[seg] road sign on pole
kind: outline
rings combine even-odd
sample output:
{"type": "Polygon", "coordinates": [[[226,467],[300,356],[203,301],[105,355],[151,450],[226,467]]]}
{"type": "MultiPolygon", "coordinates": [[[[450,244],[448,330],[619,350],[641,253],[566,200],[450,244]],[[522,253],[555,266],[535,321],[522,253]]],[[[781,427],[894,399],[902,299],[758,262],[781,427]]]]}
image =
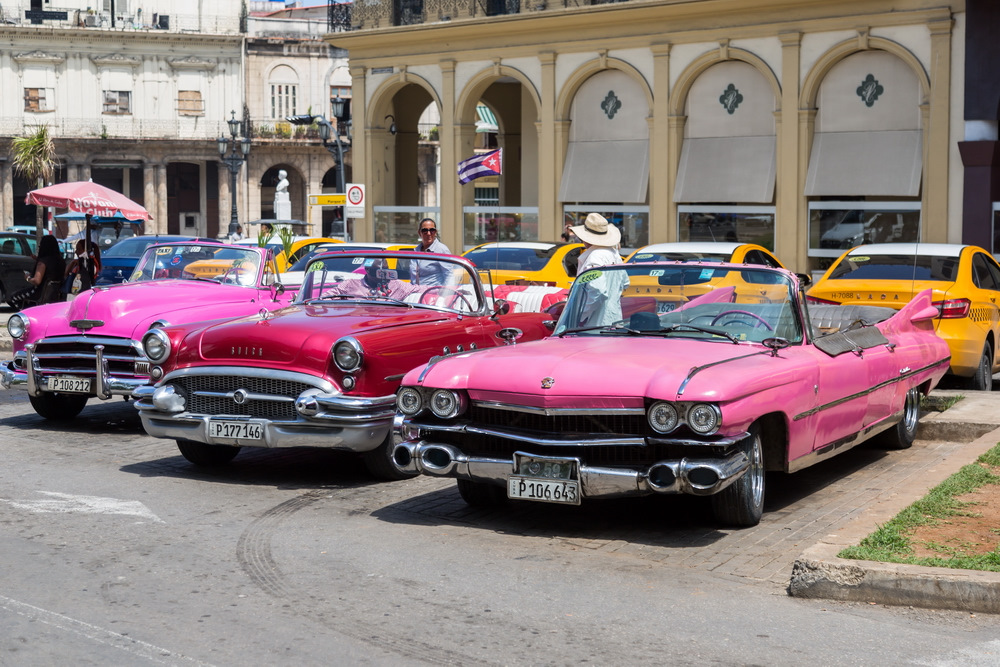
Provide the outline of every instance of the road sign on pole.
{"type": "Polygon", "coordinates": [[[311,206],[344,206],[348,197],[344,194],[320,194],[318,195],[308,195],[308,204],[311,206]]]}
{"type": "Polygon", "coordinates": [[[345,218],[363,218],[365,214],[365,186],[362,184],[346,184],[346,193],[345,218]]]}

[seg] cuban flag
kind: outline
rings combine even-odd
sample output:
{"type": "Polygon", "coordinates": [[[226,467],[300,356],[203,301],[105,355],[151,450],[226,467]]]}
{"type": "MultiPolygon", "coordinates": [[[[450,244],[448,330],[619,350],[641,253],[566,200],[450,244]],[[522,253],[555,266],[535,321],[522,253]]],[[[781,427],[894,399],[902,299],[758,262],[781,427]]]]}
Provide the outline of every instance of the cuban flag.
{"type": "Polygon", "coordinates": [[[479,177],[497,175],[501,174],[502,170],[502,148],[491,152],[478,155],[460,162],[458,166],[458,176],[461,184],[465,184],[479,177]]]}

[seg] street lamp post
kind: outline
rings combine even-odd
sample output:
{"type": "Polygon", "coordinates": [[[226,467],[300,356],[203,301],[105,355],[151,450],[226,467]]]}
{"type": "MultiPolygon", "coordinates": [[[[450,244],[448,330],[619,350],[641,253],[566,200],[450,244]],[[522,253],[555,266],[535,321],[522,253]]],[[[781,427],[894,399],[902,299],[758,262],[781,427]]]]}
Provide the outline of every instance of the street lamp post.
{"type": "Polygon", "coordinates": [[[331,109],[333,117],[338,123],[335,131],[330,121],[321,115],[304,114],[286,117],[287,121],[294,125],[306,125],[317,124],[320,138],[324,146],[334,159],[337,172],[337,193],[344,193],[346,189],[345,179],[344,152],[351,146],[351,130],[352,122],[350,116],[349,100],[342,98],[336,97],[331,99],[331,109]],[[331,143],[331,137],[335,140],[331,143]]]}
{"type": "Polygon", "coordinates": [[[237,207],[237,176],[243,163],[247,161],[251,146],[251,139],[244,134],[243,138],[238,141],[242,123],[235,118],[235,111],[232,111],[232,116],[230,120],[226,121],[229,126],[231,136],[231,140],[224,136],[218,138],[217,143],[221,161],[225,163],[229,169],[231,177],[231,216],[228,231],[230,237],[236,233],[239,225],[237,207]]]}
{"type": "MultiPolygon", "coordinates": [[[[307,125],[316,124],[320,138],[324,146],[334,159],[336,172],[336,185],[337,193],[342,194],[346,193],[344,154],[351,144],[351,122],[349,100],[339,97],[331,98],[331,112],[338,125],[335,130],[332,125],[323,115],[304,114],[286,117],[287,121],[294,125],[307,125]],[[331,136],[334,140],[331,144],[331,136]]],[[[344,219],[346,233],[346,218],[345,221],[344,219]]]]}

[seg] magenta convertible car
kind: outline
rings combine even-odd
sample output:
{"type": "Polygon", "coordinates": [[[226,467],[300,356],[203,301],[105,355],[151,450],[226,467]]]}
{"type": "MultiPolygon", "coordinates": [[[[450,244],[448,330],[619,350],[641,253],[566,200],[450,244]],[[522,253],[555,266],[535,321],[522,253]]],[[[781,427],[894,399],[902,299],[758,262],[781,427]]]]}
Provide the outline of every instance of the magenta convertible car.
{"type": "Polygon", "coordinates": [[[438,358],[407,373],[397,394],[396,445],[391,459],[400,471],[455,478],[462,497],[472,505],[493,505],[512,499],[577,505],[589,499],[682,493],[709,497],[716,519],[727,525],[753,526],[762,518],[766,471],[794,472],[876,437],[888,448],[905,449],[915,440],[921,395],[932,390],[949,366],[949,347],[934,333],[929,289],[899,311],[869,306],[807,306],[799,277],[782,269],[734,264],[642,263],[598,268],[578,276],[552,336],[540,341],[438,358]]]}
{"type": "Polygon", "coordinates": [[[49,420],[66,421],[76,417],[90,398],[108,399],[116,395],[128,398],[135,388],[150,383],[150,365],[139,342],[149,329],[167,325],[237,317],[273,310],[288,304],[295,293],[285,294],[277,282],[268,250],[254,247],[185,242],[156,245],[146,250],[127,283],[99,286],[81,293],[70,301],[36,306],[10,316],[7,326],[13,340],[14,359],[0,365],[0,380],[5,388],[26,389],[35,412],[49,420]]]}

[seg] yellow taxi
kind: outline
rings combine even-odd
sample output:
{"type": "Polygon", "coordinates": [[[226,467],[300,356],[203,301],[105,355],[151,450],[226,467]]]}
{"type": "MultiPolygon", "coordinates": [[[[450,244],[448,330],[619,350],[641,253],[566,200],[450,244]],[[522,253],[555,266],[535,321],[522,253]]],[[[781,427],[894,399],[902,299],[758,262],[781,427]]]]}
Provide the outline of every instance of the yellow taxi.
{"type": "MultiPolygon", "coordinates": [[[[665,285],[653,277],[633,278],[623,293],[623,297],[643,297],[656,296],[659,300],[673,301],[679,304],[702,294],[731,285],[743,301],[769,302],[775,299],[786,299],[787,295],[770,294],[770,288],[761,283],[761,277],[755,274],[751,280],[740,281],[739,274],[728,271],[713,271],[709,269],[702,268],[678,275],[684,278],[683,284],[665,285]]],[[[706,262],[744,264],[781,268],[786,268],[770,251],[760,245],[734,242],[670,242],[649,245],[638,249],[626,258],[625,263],[676,261],[681,262],[706,262]]]]}
{"type": "Polygon", "coordinates": [[[992,374],[997,371],[996,349],[1000,325],[1000,266],[990,253],[980,247],[960,244],[889,243],[863,245],[844,252],[806,294],[809,303],[876,305],[899,309],[915,295],[928,288],[933,292],[932,299],[940,314],[934,319],[935,330],[948,344],[951,351],[950,373],[962,379],[970,390],[992,390],[992,374]]]}
{"type": "Polygon", "coordinates": [[[578,259],[585,246],[581,243],[509,242],[492,242],[476,246],[462,254],[478,268],[485,285],[522,285],[535,285],[568,288],[575,278],[578,259]]]}
{"type": "Polygon", "coordinates": [[[298,239],[293,242],[290,253],[286,256],[283,248],[277,253],[276,258],[279,272],[287,271],[291,265],[303,257],[309,254],[321,245],[338,244],[343,243],[341,239],[319,237],[298,239]]]}

